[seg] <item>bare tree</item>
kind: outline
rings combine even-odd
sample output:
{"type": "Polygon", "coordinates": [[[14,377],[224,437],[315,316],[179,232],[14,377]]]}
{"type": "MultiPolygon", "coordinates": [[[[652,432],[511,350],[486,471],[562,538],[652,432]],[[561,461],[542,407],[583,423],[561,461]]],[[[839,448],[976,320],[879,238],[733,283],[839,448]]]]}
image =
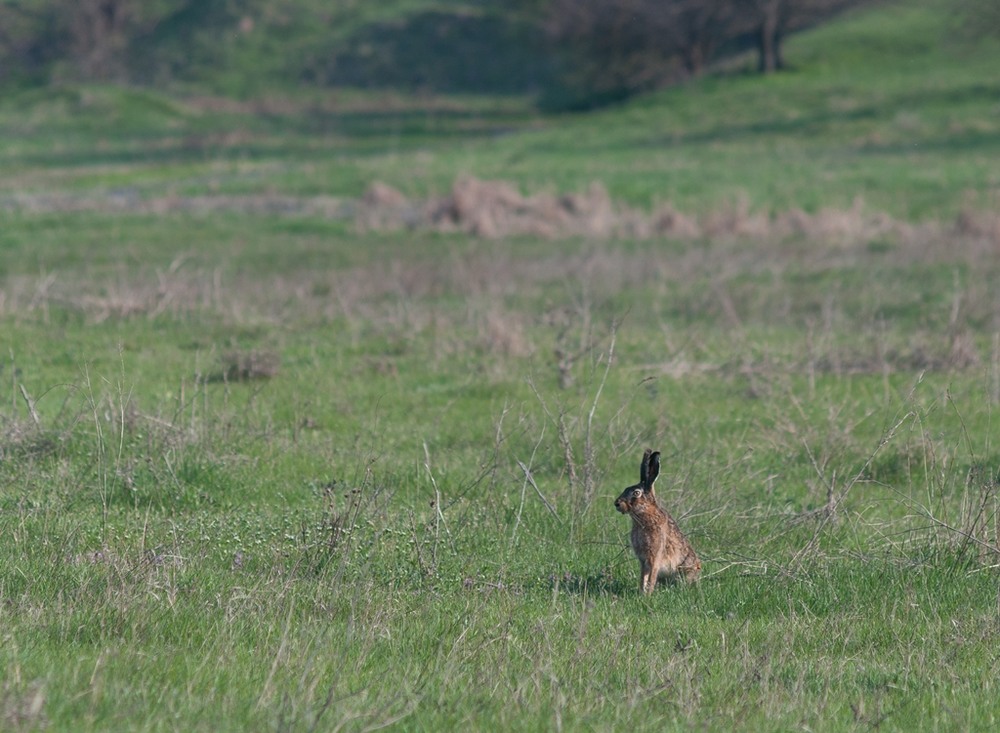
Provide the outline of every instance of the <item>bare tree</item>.
{"type": "Polygon", "coordinates": [[[735,0],[550,0],[545,11],[545,29],[550,40],[573,55],[575,80],[599,93],[617,93],[624,94],[664,85],[685,76],[701,73],[719,45],[732,36],[732,23],[737,20],[735,0]]]}
{"type": "Polygon", "coordinates": [[[136,6],[137,0],[75,0],[68,4],[72,42],[71,51],[81,73],[88,78],[106,79],[115,77],[123,71],[123,55],[130,39],[130,32],[139,17],[139,10],[136,6]]]}
{"type": "Polygon", "coordinates": [[[55,7],[50,4],[19,0],[8,0],[0,3],[0,80],[21,74],[32,74],[54,58],[58,57],[61,40],[55,7]]]}
{"type": "Polygon", "coordinates": [[[755,15],[755,30],[758,52],[758,70],[763,73],[770,73],[785,67],[783,56],[781,43],[784,35],[782,6],[787,4],[788,0],[748,0],[755,15]]]}
{"type": "MultiPolygon", "coordinates": [[[[625,94],[672,82],[679,77],[700,74],[721,49],[746,47],[741,43],[751,39],[758,50],[758,69],[765,74],[784,68],[783,43],[788,34],[823,21],[848,8],[872,3],[878,0],[550,0],[546,6],[545,22],[549,38],[561,47],[571,49],[576,62],[575,71],[579,81],[598,92],[616,90],[625,94]]],[[[966,0],[966,2],[988,4],[996,0],[966,0]]]]}
{"type": "Polygon", "coordinates": [[[1000,3],[995,0],[960,0],[956,9],[960,15],[962,21],[961,26],[961,34],[973,39],[992,37],[1000,38],[1000,3]]]}
{"type": "Polygon", "coordinates": [[[814,25],[850,8],[873,3],[878,0],[736,0],[741,21],[739,25],[753,35],[758,52],[758,70],[763,73],[770,73],[783,69],[785,65],[782,49],[784,40],[790,33],[814,25]]]}
{"type": "Polygon", "coordinates": [[[680,0],[668,4],[669,8],[669,21],[671,28],[671,44],[680,55],[685,69],[690,75],[697,75],[703,72],[718,48],[739,32],[743,21],[738,11],[738,4],[732,0],[708,0],[701,2],[694,0],[680,0]]]}
{"type": "Polygon", "coordinates": [[[0,63],[9,68],[6,75],[14,75],[14,69],[30,74],[56,61],[66,62],[74,73],[84,78],[99,79],[115,78],[125,69],[124,54],[143,15],[142,0],[7,0],[0,4],[0,63]]]}

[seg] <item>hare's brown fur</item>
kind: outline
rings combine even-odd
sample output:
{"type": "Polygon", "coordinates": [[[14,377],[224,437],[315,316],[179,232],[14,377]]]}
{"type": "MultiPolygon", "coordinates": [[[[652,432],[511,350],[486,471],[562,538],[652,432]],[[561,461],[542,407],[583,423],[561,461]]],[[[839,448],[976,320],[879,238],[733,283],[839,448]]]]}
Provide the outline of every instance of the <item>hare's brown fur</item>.
{"type": "Polygon", "coordinates": [[[640,469],[640,482],[625,489],[615,501],[616,509],[625,514],[629,514],[632,520],[631,539],[632,547],[640,563],[640,591],[652,593],[659,578],[673,579],[679,576],[690,582],[696,580],[701,568],[701,564],[694,549],[671,515],[658,505],[653,486],[659,472],[659,453],[646,449],[640,469]]]}

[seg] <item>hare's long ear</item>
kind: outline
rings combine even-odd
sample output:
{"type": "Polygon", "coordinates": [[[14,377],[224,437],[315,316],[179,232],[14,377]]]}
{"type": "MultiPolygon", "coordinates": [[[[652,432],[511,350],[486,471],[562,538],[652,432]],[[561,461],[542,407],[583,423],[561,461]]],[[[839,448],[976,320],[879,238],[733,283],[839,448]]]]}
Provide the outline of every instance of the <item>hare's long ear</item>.
{"type": "Polygon", "coordinates": [[[653,491],[653,485],[659,474],[660,467],[659,452],[652,452],[647,456],[646,465],[646,474],[644,478],[644,484],[647,491],[653,491]]]}
{"type": "Polygon", "coordinates": [[[654,454],[652,450],[646,449],[644,453],[640,467],[640,483],[645,489],[651,484],[653,479],[649,479],[650,469],[650,459],[654,454]]]}

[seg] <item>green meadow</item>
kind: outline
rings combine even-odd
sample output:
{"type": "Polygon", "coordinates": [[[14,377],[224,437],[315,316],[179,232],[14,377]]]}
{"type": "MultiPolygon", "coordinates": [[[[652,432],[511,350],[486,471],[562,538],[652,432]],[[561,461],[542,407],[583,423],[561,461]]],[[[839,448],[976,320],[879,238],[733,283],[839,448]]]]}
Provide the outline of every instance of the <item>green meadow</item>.
{"type": "Polygon", "coordinates": [[[758,78],[736,61],[706,78],[594,112],[543,115],[526,98],[339,90],[261,92],[250,99],[83,84],[13,91],[0,97],[0,730],[20,731],[647,730],[994,730],[1000,722],[1000,430],[1000,255],[1000,46],[954,46],[941,4],[921,1],[854,13],[788,40],[790,72],[758,78]],[[701,220],[761,221],[797,210],[843,226],[754,231],[706,227],[695,237],[479,236],[424,227],[359,228],[353,213],[367,188],[379,180],[418,200],[443,195],[464,175],[511,182],[523,192],[577,193],[598,181],[614,201],[645,211],[664,203],[701,220]],[[641,595],[625,519],[611,502],[637,475],[644,448],[662,451],[658,496],[689,536],[704,564],[701,582],[641,595]]]}

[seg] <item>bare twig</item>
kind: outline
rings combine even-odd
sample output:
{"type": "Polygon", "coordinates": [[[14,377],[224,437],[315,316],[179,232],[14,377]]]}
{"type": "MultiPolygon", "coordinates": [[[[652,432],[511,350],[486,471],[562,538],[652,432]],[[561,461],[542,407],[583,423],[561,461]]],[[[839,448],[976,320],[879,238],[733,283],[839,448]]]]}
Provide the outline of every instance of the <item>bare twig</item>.
{"type": "Polygon", "coordinates": [[[599,401],[609,374],[613,360],[616,341],[616,325],[612,322],[611,331],[611,337],[604,372],[593,400],[588,414],[584,450],[584,502],[587,507],[591,504],[596,486],[596,470],[593,443],[593,422],[599,401]]]}
{"type": "Polygon", "coordinates": [[[36,410],[35,403],[27,391],[23,384],[19,384],[20,391],[30,413],[31,417],[37,428],[41,427],[39,416],[36,410]]]}
{"type": "Polygon", "coordinates": [[[540,434],[533,448],[529,464],[526,466],[518,460],[518,462],[525,474],[525,478],[522,486],[520,502],[514,526],[511,535],[511,547],[515,544],[523,510],[527,485],[531,483],[541,498],[541,493],[535,485],[531,478],[530,467],[544,438],[545,430],[544,425],[540,434]]]}
{"type": "Polygon", "coordinates": [[[881,451],[894,437],[899,428],[915,415],[912,411],[907,413],[884,433],[878,444],[852,478],[847,481],[839,493],[833,494],[833,478],[829,484],[829,491],[827,504],[819,510],[820,521],[810,541],[796,553],[790,564],[795,570],[799,569],[807,554],[816,546],[823,531],[827,525],[835,519],[837,510],[846,498],[853,487],[863,479],[875,458],[881,451]]]}
{"type": "Polygon", "coordinates": [[[518,460],[517,463],[525,474],[526,481],[534,488],[539,498],[555,519],[561,522],[561,520],[553,507],[544,496],[538,487],[530,471],[529,467],[525,465],[522,461],[518,460]]]}

